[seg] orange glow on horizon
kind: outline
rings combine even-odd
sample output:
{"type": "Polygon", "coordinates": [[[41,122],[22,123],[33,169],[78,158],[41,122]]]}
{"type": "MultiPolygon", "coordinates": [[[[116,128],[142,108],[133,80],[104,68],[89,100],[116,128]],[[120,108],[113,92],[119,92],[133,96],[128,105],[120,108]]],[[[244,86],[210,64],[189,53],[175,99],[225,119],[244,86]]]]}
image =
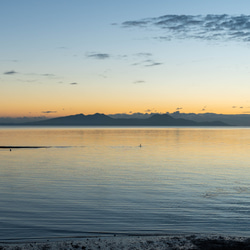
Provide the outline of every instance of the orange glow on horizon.
{"type": "Polygon", "coordinates": [[[81,113],[85,115],[89,115],[97,113],[100,113],[108,115],[113,114],[118,114],[125,113],[123,114],[144,113],[142,114],[151,113],[175,113],[173,112],[188,113],[202,114],[209,113],[222,114],[229,115],[250,114],[250,112],[245,111],[241,107],[237,108],[231,108],[233,107],[221,109],[210,109],[205,107],[201,109],[194,108],[196,109],[189,108],[191,109],[185,109],[180,107],[174,108],[166,108],[162,109],[158,108],[153,108],[151,109],[146,107],[140,109],[135,108],[127,109],[123,108],[119,109],[119,107],[115,107],[110,109],[100,108],[80,108],[56,109],[45,109],[47,108],[41,109],[39,107],[38,112],[35,108],[33,109],[29,108],[28,112],[22,109],[15,109],[5,110],[0,112],[0,117],[8,117],[12,118],[23,117],[42,117],[51,118],[79,114],[81,113]]]}

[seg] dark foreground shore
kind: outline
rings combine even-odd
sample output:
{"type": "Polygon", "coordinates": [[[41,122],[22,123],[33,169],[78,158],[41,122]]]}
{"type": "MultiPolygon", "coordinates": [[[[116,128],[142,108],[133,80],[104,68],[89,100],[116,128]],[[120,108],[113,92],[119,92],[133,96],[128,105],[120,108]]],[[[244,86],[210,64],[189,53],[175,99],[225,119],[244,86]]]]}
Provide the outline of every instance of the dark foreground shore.
{"type": "Polygon", "coordinates": [[[156,250],[167,249],[180,249],[185,250],[190,249],[199,250],[197,249],[206,250],[212,250],[216,249],[225,250],[230,250],[235,249],[239,250],[244,249],[250,249],[250,238],[240,237],[214,236],[188,235],[190,236],[128,236],[98,237],[70,239],[60,241],[48,241],[11,242],[0,242],[0,250],[29,250],[33,249],[38,250],[54,250],[58,249],[63,250],[83,249],[87,250],[104,249],[114,250],[119,249],[129,250],[144,249],[156,250]]]}

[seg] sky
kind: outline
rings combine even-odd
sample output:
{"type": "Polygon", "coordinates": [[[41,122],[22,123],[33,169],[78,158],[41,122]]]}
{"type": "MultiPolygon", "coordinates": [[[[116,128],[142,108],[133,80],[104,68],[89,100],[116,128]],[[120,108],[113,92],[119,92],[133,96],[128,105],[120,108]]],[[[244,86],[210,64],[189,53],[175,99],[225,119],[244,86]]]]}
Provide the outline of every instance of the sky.
{"type": "Polygon", "coordinates": [[[63,116],[81,113],[85,114],[102,113],[106,114],[146,112],[161,113],[180,111],[186,113],[202,113],[245,114],[250,113],[250,66],[249,62],[250,48],[250,0],[212,0],[208,1],[188,0],[129,0],[125,1],[115,0],[45,0],[41,1],[29,0],[0,0],[0,28],[1,32],[0,61],[0,117],[36,117],[43,116],[50,117],[63,116]]]}

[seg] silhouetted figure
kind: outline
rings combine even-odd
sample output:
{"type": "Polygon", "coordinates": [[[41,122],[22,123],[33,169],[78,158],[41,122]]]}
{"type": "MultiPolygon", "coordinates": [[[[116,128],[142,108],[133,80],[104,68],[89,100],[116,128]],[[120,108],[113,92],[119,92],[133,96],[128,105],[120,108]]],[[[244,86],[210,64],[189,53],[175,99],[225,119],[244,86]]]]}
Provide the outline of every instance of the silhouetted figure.
{"type": "Polygon", "coordinates": [[[12,151],[11,148],[10,151],[12,151]]]}
{"type": "Polygon", "coordinates": [[[142,147],[141,143],[139,146],[140,147],[142,147]]]}

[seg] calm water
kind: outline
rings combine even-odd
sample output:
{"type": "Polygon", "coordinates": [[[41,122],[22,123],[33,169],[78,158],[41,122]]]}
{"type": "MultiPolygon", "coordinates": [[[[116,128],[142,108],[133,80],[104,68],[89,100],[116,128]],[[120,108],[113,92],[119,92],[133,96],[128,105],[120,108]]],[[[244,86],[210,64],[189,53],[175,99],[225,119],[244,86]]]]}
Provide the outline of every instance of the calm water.
{"type": "Polygon", "coordinates": [[[70,237],[92,234],[109,233],[215,233],[250,236],[250,129],[246,128],[8,128],[0,127],[0,146],[51,146],[50,148],[28,149],[0,149],[0,240],[23,238],[70,237]]]}

